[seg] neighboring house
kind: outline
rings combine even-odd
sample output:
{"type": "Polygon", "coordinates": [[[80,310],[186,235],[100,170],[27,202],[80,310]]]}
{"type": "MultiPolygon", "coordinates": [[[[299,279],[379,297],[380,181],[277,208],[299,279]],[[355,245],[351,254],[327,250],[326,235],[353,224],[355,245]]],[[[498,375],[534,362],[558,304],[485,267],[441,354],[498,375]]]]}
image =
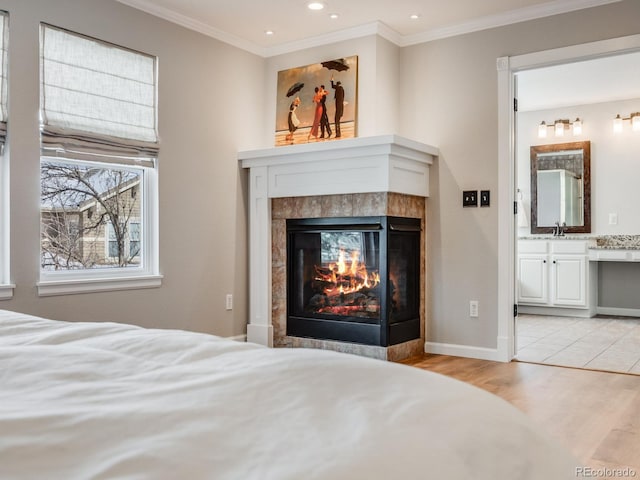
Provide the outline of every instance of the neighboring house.
{"type": "Polygon", "coordinates": [[[116,267],[136,266],[140,264],[141,223],[139,193],[140,179],[136,176],[117,183],[109,171],[101,170],[96,174],[91,183],[95,188],[82,192],[86,199],[79,203],[73,203],[68,193],[73,188],[56,192],[49,200],[50,205],[43,204],[41,211],[41,260],[43,269],[50,270],[116,267]]]}

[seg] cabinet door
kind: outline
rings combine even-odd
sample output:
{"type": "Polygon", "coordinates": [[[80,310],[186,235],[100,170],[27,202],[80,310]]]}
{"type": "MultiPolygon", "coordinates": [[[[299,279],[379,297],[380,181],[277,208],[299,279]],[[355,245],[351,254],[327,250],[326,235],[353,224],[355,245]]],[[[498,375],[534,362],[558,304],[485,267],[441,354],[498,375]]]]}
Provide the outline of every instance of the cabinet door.
{"type": "Polygon", "coordinates": [[[520,255],[518,258],[518,303],[527,304],[547,304],[549,300],[548,293],[548,264],[546,255],[520,255]]]}
{"type": "Polygon", "coordinates": [[[551,303],[563,306],[576,306],[585,307],[587,303],[586,300],[586,270],[587,260],[586,256],[578,255],[552,255],[552,296],[551,303]]]}

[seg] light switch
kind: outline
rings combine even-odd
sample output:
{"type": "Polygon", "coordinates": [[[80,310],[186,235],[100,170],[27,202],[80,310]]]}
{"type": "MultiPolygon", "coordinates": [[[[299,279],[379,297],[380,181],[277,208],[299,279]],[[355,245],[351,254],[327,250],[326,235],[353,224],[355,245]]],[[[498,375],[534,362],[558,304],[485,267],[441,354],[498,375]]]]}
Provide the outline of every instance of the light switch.
{"type": "Polygon", "coordinates": [[[473,190],[475,191],[463,191],[463,207],[477,207],[478,205],[478,198],[477,194],[478,194],[477,190],[473,190]]]}
{"type": "Polygon", "coordinates": [[[609,216],[609,225],[617,225],[618,223],[618,215],[615,213],[610,213],[609,216]]]}
{"type": "Polygon", "coordinates": [[[480,206],[483,207],[489,207],[490,205],[490,191],[488,190],[482,190],[480,193],[480,206]]]}

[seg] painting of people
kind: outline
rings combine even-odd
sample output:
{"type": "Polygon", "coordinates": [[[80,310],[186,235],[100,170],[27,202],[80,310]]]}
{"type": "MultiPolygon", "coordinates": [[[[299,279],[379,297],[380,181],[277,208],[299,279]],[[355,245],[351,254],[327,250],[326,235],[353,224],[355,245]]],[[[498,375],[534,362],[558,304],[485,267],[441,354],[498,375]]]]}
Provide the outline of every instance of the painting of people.
{"type": "Polygon", "coordinates": [[[356,136],[357,92],[357,55],[285,70],[278,72],[277,91],[275,145],[278,146],[353,138],[356,136]]]}

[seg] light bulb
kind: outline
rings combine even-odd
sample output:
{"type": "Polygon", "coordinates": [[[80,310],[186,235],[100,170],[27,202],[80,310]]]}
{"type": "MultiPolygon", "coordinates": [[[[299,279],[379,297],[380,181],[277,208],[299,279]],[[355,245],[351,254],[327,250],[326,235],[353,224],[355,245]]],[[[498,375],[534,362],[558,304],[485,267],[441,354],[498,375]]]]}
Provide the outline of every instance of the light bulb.
{"type": "Polygon", "coordinates": [[[538,127],[538,137],[541,138],[546,138],[547,136],[547,126],[545,122],[543,120],[540,125],[538,127]]]}
{"type": "Polygon", "coordinates": [[[613,123],[613,129],[614,133],[621,133],[623,129],[623,120],[620,116],[619,113],[614,120],[613,123]]]}
{"type": "Polygon", "coordinates": [[[579,118],[575,118],[577,119],[573,122],[572,128],[573,126],[573,135],[581,135],[582,133],[582,122],[579,118]]]}

